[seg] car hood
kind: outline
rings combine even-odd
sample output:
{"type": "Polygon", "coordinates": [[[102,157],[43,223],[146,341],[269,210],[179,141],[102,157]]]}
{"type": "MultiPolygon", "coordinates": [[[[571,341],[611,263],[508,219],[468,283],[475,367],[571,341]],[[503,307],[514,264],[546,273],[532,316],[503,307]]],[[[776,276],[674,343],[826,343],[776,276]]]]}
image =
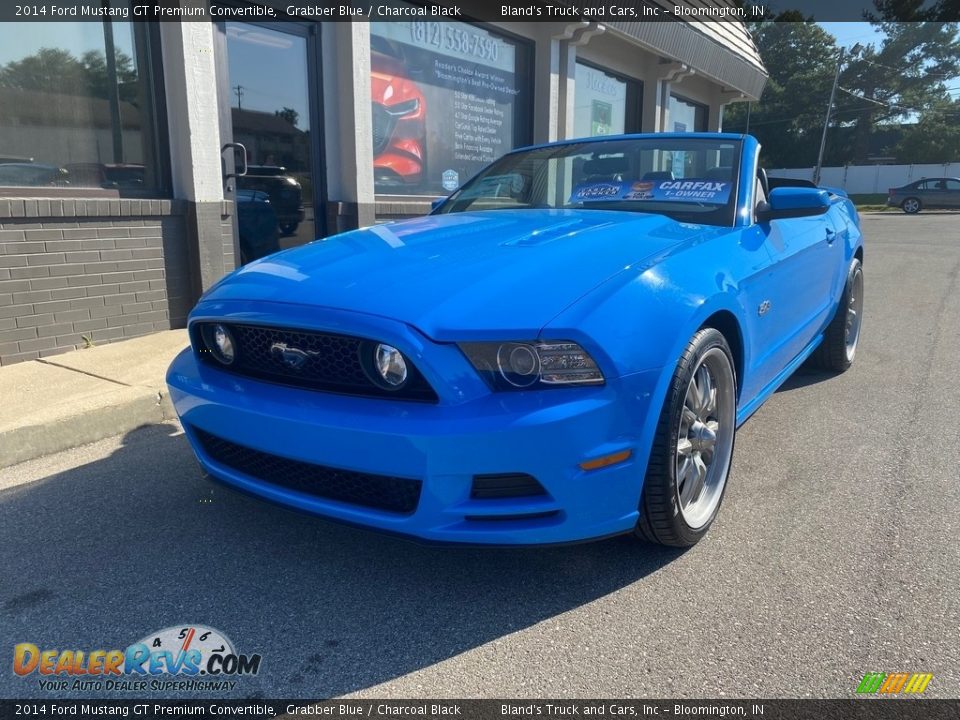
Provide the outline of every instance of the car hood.
{"type": "Polygon", "coordinates": [[[723,230],[717,227],[679,223],[663,216],[618,211],[540,210],[495,210],[426,216],[345,233],[272,255],[239,269],[208,292],[204,301],[235,300],[281,302],[349,310],[401,320],[436,340],[531,337],[560,312],[609,279],[673,247],[723,230]]]}

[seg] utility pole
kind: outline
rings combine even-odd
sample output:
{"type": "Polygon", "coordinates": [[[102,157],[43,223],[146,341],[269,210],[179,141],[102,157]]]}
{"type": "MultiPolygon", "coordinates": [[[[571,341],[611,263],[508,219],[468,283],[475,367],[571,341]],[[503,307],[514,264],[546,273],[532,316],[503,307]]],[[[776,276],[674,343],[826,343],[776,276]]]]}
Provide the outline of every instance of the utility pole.
{"type": "MultiPolygon", "coordinates": [[[[817,161],[814,171],[813,181],[815,185],[819,185],[822,166],[823,161],[828,130],[832,114],[836,91],[844,60],[846,48],[841,48],[837,62],[837,65],[828,103],[817,161]]],[[[857,54],[861,50],[861,46],[858,42],[849,51],[851,55],[857,54]]]]}
{"type": "Polygon", "coordinates": [[[238,109],[242,109],[242,98],[245,89],[243,85],[238,84],[238,85],[234,87],[234,91],[238,98],[238,109]]]}

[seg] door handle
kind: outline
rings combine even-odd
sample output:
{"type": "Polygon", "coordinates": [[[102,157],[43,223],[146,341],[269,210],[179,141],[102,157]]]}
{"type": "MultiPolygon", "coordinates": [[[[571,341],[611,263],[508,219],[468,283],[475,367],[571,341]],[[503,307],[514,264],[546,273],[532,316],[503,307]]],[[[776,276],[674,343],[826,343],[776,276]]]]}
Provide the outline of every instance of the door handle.
{"type": "Polygon", "coordinates": [[[826,240],[827,244],[833,244],[837,237],[837,232],[833,230],[828,228],[826,231],[826,240]]]}
{"type": "Polygon", "coordinates": [[[230,149],[240,152],[234,152],[235,164],[235,172],[225,175],[224,179],[226,180],[232,177],[242,177],[246,175],[248,168],[247,151],[245,146],[242,143],[233,142],[222,145],[221,154],[230,149]],[[237,157],[242,158],[242,169],[238,168],[236,161],[237,157]]]}

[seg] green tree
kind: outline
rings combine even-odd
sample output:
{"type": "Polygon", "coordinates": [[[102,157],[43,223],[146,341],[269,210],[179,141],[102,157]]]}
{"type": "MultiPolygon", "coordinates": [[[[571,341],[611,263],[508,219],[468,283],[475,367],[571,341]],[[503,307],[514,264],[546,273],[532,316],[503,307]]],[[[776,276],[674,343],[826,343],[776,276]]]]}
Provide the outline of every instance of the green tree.
{"type": "MultiPolygon", "coordinates": [[[[107,99],[111,80],[108,75],[105,53],[101,50],[89,50],[78,59],[69,52],[58,48],[41,48],[36,53],[8,63],[0,69],[0,86],[21,89],[76,96],[89,96],[107,99]]],[[[137,98],[137,74],[131,58],[119,50],[115,56],[116,80],[119,86],[120,99],[135,103],[137,98]]]]}
{"type": "Polygon", "coordinates": [[[42,91],[67,94],[87,94],[88,79],[83,64],[67,51],[56,48],[41,48],[35,54],[10,62],[0,70],[0,85],[17,89],[42,91]]]}
{"type": "Polygon", "coordinates": [[[295,109],[285,106],[280,110],[275,111],[275,115],[284,119],[296,128],[299,120],[299,114],[295,109]]]}
{"type": "MultiPolygon", "coordinates": [[[[97,50],[91,50],[84,53],[81,60],[91,94],[97,97],[106,98],[110,87],[105,52],[97,50]]],[[[115,58],[116,81],[119,87],[119,95],[121,100],[136,103],[137,97],[137,74],[131,58],[121,51],[116,51],[115,58]]]]}
{"type": "Polygon", "coordinates": [[[869,12],[865,13],[865,18],[872,21],[905,22],[912,22],[933,21],[944,22],[956,19],[960,14],[960,0],[937,0],[931,4],[928,0],[873,0],[877,13],[869,12]]]}
{"type": "MultiPolygon", "coordinates": [[[[766,167],[798,167],[811,166],[815,163],[826,105],[835,70],[838,51],[834,37],[796,11],[779,14],[774,20],[748,24],[770,76],[760,101],[750,106],[749,132],[757,137],[762,145],[762,160],[766,167]]],[[[724,118],[724,130],[741,132],[747,129],[747,103],[738,103],[726,107],[724,118]]]]}
{"type": "Polygon", "coordinates": [[[896,148],[897,155],[903,162],[920,163],[939,163],[960,161],[960,99],[952,101],[942,101],[933,105],[922,114],[917,123],[907,126],[901,139],[896,148]]]}
{"type": "Polygon", "coordinates": [[[874,23],[885,35],[879,45],[868,45],[861,54],[850,59],[841,75],[836,110],[837,121],[852,124],[852,143],[845,153],[847,162],[860,163],[868,161],[872,135],[882,126],[903,120],[950,101],[944,81],[960,74],[960,45],[956,23],[883,21],[874,23]]]}

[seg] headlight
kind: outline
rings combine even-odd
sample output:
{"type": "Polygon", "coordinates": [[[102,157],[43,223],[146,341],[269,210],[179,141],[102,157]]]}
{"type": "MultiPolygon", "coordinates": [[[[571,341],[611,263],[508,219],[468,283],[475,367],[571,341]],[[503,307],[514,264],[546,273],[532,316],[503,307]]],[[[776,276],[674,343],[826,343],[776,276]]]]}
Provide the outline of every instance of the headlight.
{"type": "Polygon", "coordinates": [[[225,326],[219,323],[211,325],[204,325],[202,331],[203,340],[207,350],[221,363],[228,366],[234,362],[236,355],[236,344],[230,330],[225,326]]]}
{"type": "Polygon", "coordinates": [[[392,105],[383,106],[388,114],[395,117],[402,117],[416,114],[420,108],[420,104],[418,99],[414,99],[392,105]]]}
{"type": "Polygon", "coordinates": [[[572,342],[518,342],[490,343],[460,343],[460,348],[488,384],[495,390],[514,390],[518,389],[603,384],[604,378],[595,361],[581,346],[572,342]]]}

